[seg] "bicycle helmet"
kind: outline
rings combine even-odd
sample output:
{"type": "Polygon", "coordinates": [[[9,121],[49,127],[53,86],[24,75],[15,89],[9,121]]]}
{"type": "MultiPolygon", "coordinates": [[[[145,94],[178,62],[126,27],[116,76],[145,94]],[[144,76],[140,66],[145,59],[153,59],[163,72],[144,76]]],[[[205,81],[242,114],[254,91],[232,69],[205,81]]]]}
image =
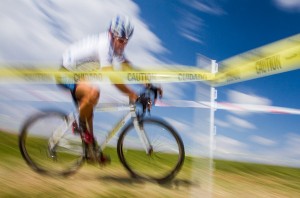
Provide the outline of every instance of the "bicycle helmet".
{"type": "Polygon", "coordinates": [[[119,37],[128,39],[132,36],[134,29],[133,25],[132,25],[128,16],[117,16],[112,19],[109,30],[113,35],[115,37],[119,37]]]}

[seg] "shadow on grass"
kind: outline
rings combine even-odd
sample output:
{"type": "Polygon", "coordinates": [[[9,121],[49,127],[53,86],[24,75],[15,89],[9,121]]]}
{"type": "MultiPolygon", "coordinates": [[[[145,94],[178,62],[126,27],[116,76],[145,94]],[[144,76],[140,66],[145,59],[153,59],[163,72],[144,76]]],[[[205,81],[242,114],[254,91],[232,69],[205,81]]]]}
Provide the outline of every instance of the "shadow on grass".
{"type": "Polygon", "coordinates": [[[99,179],[108,182],[116,183],[125,185],[146,184],[156,184],[162,187],[166,188],[170,188],[172,189],[177,188],[184,187],[188,188],[197,186],[197,187],[201,186],[199,184],[190,180],[182,179],[173,179],[173,180],[168,182],[160,183],[154,180],[142,178],[133,178],[128,176],[123,177],[117,176],[101,176],[97,178],[99,179]]]}

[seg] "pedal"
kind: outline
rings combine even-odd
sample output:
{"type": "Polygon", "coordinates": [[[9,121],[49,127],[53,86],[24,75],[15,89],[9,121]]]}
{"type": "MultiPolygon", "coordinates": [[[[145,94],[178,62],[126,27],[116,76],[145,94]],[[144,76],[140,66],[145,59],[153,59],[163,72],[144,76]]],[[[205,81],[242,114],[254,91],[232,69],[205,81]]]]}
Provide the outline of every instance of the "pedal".
{"type": "Polygon", "coordinates": [[[87,162],[91,164],[93,164],[97,162],[98,160],[98,158],[95,152],[94,151],[93,145],[91,144],[90,143],[87,147],[88,151],[87,162]]]}
{"type": "Polygon", "coordinates": [[[105,166],[106,165],[111,164],[111,159],[109,155],[105,155],[102,151],[101,153],[100,151],[98,161],[101,166],[105,166]]]}
{"type": "Polygon", "coordinates": [[[80,134],[80,130],[76,121],[75,120],[72,124],[72,130],[73,134],[76,134],[74,135],[79,134],[80,134]]]}

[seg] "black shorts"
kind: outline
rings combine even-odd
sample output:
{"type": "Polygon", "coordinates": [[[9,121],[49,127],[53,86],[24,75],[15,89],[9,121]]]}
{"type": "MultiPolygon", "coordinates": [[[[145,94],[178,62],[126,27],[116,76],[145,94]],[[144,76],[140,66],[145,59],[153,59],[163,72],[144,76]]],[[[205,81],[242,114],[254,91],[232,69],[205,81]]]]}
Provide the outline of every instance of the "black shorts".
{"type": "Polygon", "coordinates": [[[64,71],[65,72],[71,72],[69,71],[63,67],[59,70],[63,73],[59,75],[57,76],[56,77],[56,81],[59,86],[69,90],[72,96],[72,98],[76,106],[78,106],[78,102],[75,94],[76,92],[77,85],[74,79],[68,75],[63,74],[64,71]]]}

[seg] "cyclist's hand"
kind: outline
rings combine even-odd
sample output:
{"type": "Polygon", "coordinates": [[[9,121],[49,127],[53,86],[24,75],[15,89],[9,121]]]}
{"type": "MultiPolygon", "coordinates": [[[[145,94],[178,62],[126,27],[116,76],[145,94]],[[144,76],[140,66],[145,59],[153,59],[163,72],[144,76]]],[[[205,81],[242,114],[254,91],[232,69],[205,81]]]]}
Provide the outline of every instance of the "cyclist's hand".
{"type": "Polygon", "coordinates": [[[159,86],[155,86],[149,83],[150,84],[145,84],[146,89],[151,90],[154,94],[154,103],[156,102],[157,98],[158,95],[159,99],[161,99],[163,95],[163,89],[159,86]]]}
{"type": "Polygon", "coordinates": [[[157,90],[159,97],[160,100],[163,96],[163,89],[160,87],[158,87],[157,90]]]}

